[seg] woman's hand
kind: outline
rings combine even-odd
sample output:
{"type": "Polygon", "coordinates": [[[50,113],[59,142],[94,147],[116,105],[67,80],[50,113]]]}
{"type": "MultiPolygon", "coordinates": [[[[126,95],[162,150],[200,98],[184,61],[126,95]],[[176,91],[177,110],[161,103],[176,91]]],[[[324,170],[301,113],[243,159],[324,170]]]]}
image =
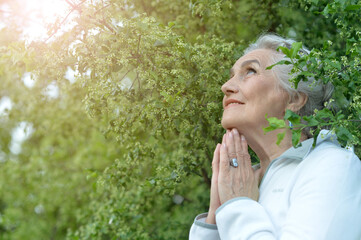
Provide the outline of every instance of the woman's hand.
{"type": "Polygon", "coordinates": [[[218,188],[218,176],[219,170],[220,152],[221,144],[217,144],[216,148],[214,152],[212,164],[212,178],[211,185],[210,202],[210,206],[206,220],[206,223],[212,224],[216,224],[215,217],[215,212],[220,205],[221,205],[219,197],[218,188]]]}
{"type": "MultiPolygon", "coordinates": [[[[219,199],[222,204],[233,198],[240,197],[248,197],[258,202],[259,192],[258,186],[259,184],[259,175],[260,171],[255,172],[255,171],[252,167],[250,156],[248,152],[248,145],[244,137],[240,135],[237,129],[232,129],[232,131],[227,131],[220,147],[219,170],[217,178],[218,182],[218,189],[219,199]],[[238,166],[236,167],[231,166],[230,162],[233,158],[237,158],[238,166]]],[[[213,184],[213,176],[212,178],[212,186],[213,184]]]]}

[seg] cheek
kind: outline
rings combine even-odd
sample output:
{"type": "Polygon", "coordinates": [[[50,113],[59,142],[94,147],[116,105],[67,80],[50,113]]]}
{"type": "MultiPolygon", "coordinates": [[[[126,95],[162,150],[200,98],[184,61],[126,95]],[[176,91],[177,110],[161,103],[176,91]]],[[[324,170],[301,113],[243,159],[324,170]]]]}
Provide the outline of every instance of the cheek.
{"type": "Polygon", "coordinates": [[[262,81],[254,87],[252,92],[249,96],[249,98],[254,100],[252,108],[250,107],[249,111],[251,114],[258,115],[259,118],[265,118],[266,113],[270,117],[278,117],[283,118],[288,99],[288,94],[284,90],[280,89],[273,83],[262,81]]]}
{"type": "Polygon", "coordinates": [[[263,103],[262,103],[264,111],[268,114],[269,117],[274,117],[283,118],[287,104],[288,96],[285,92],[280,90],[276,90],[276,91],[268,93],[263,99],[263,103]]]}

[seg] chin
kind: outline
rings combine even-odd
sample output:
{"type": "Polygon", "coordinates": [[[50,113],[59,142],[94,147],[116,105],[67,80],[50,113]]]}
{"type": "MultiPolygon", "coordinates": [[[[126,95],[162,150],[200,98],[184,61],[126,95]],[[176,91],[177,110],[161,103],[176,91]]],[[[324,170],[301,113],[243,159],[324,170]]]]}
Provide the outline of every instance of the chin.
{"type": "Polygon", "coordinates": [[[228,129],[235,128],[240,125],[240,122],[235,118],[227,117],[223,116],[222,119],[221,124],[224,129],[228,129]]]}

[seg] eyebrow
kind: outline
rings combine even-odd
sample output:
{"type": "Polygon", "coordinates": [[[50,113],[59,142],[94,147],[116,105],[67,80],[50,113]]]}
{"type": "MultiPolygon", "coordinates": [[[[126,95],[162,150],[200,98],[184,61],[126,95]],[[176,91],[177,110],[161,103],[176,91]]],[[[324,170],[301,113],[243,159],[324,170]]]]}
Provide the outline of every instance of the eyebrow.
{"type": "MultiPolygon", "coordinates": [[[[248,60],[244,61],[241,65],[241,68],[243,68],[243,67],[252,63],[257,63],[260,67],[260,62],[258,60],[254,59],[250,60],[248,60]]],[[[230,69],[230,74],[233,75],[235,71],[233,67],[230,69]]]]}
{"type": "Polygon", "coordinates": [[[248,60],[244,61],[241,65],[241,67],[243,67],[250,64],[250,63],[254,63],[253,62],[258,64],[260,67],[260,62],[258,60],[254,59],[250,60],[248,60]]]}

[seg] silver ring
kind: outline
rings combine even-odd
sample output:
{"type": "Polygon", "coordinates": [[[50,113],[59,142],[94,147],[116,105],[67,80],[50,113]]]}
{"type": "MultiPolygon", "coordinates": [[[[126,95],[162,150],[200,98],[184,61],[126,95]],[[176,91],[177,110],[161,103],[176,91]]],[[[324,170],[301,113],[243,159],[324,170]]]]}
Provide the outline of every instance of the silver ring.
{"type": "Polygon", "coordinates": [[[230,159],[230,166],[237,168],[238,166],[237,158],[234,158],[230,159]]]}

